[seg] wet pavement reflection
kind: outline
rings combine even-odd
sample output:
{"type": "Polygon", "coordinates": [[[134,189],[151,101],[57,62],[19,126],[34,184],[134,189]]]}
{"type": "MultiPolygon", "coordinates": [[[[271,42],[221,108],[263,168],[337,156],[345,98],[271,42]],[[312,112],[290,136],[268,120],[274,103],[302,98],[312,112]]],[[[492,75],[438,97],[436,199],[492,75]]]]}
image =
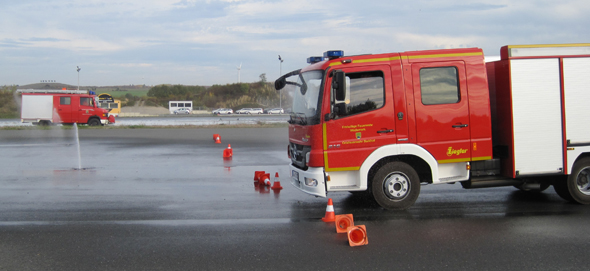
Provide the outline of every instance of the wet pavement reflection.
{"type": "Polygon", "coordinates": [[[366,225],[370,244],[351,249],[344,234],[336,234],[334,225],[319,220],[325,215],[327,199],[306,195],[290,185],[286,148],[288,131],[284,128],[233,128],[80,130],[81,169],[78,169],[78,157],[73,130],[57,128],[46,130],[0,130],[0,145],[2,170],[0,196],[0,254],[8,257],[0,263],[0,270],[98,270],[243,269],[273,270],[348,269],[453,270],[517,270],[560,269],[581,270],[589,238],[582,234],[590,221],[589,207],[565,203],[551,188],[542,193],[526,193],[510,187],[464,191],[459,184],[422,186],[421,194],[414,206],[406,211],[389,211],[381,209],[371,200],[348,193],[331,193],[336,214],[353,214],[355,223],[366,225]],[[255,170],[270,173],[270,187],[253,181],[255,170]],[[230,160],[223,157],[229,143],[234,152],[230,160]],[[277,172],[283,190],[272,189],[277,172]],[[215,143],[211,136],[218,133],[222,143],[215,143]]]}

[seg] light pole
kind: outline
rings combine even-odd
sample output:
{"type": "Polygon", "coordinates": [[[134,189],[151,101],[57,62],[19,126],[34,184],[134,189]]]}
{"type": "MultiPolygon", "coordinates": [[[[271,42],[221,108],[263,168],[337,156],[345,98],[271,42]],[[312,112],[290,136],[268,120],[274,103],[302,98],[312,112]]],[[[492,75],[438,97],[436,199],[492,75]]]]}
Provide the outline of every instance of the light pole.
{"type": "MultiPolygon", "coordinates": [[[[282,66],[283,60],[279,54],[278,57],[278,58],[280,62],[280,73],[279,77],[282,76],[282,66]]],[[[282,89],[280,89],[279,92],[280,92],[279,96],[280,106],[278,107],[282,108],[282,89]]]]}
{"type": "Polygon", "coordinates": [[[78,91],[80,90],[79,87],[80,86],[79,81],[79,73],[81,69],[78,65],[77,67],[78,77],[78,89],[77,87],[78,91]]]}

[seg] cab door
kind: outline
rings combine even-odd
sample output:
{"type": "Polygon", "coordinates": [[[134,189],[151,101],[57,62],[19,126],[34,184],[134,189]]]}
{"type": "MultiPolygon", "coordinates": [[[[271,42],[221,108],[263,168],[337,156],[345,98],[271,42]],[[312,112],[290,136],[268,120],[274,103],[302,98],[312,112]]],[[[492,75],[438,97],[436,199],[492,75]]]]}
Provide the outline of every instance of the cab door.
{"type": "Polygon", "coordinates": [[[73,122],[72,117],[72,97],[70,96],[63,96],[55,95],[54,98],[54,120],[52,120],[56,123],[71,123],[73,122]]]}
{"type": "MultiPolygon", "coordinates": [[[[364,160],[378,147],[395,143],[396,141],[393,101],[391,87],[391,77],[389,65],[377,65],[368,67],[345,68],[341,70],[346,73],[349,96],[345,104],[344,112],[339,112],[333,119],[323,122],[324,144],[324,162],[326,171],[350,171],[359,170],[364,160]]],[[[330,100],[334,97],[325,96],[330,100]]]]}
{"type": "Polygon", "coordinates": [[[471,140],[468,95],[465,66],[463,61],[450,61],[446,62],[412,63],[412,71],[416,125],[416,143],[429,151],[439,163],[450,163],[471,161],[471,140]]]}

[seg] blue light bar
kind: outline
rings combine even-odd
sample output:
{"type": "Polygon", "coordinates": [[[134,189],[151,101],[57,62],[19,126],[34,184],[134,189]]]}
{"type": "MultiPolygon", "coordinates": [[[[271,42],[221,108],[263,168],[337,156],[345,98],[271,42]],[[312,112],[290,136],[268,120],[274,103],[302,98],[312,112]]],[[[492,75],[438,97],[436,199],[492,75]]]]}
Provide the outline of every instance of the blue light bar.
{"type": "Polygon", "coordinates": [[[312,56],[307,59],[307,63],[312,64],[313,64],[323,61],[323,57],[319,56],[312,56]]]}
{"type": "Polygon", "coordinates": [[[344,56],[344,52],[341,50],[335,50],[333,51],[328,51],[324,52],[324,57],[326,58],[333,59],[337,58],[342,57],[344,56]]]}

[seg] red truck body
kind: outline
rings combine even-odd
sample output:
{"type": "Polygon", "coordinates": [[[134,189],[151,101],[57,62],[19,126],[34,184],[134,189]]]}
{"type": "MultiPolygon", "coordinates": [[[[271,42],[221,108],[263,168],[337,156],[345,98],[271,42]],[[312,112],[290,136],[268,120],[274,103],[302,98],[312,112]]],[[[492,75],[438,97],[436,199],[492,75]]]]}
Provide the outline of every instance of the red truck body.
{"type": "Polygon", "coordinates": [[[109,110],[98,107],[96,95],[83,91],[53,90],[18,90],[22,95],[21,121],[44,125],[53,124],[71,124],[76,123],[94,125],[104,125],[115,122],[115,117],[109,114],[109,110]]]}
{"type": "Polygon", "coordinates": [[[577,101],[590,99],[587,76],[590,72],[590,44],[563,44],[558,45],[508,46],[501,48],[501,60],[485,64],[483,50],[475,48],[415,51],[374,55],[344,56],[327,52],[318,62],[279,78],[275,83],[277,90],[288,84],[294,85],[294,103],[289,128],[292,185],[307,193],[325,198],[327,192],[347,191],[372,196],[381,206],[391,209],[405,209],[412,205],[418,196],[421,184],[460,183],[466,188],[513,185],[523,190],[543,190],[553,184],[561,197],[580,203],[590,204],[590,184],[586,174],[590,172],[590,160],[584,158],[590,154],[590,131],[583,122],[590,123],[590,114],[586,109],[570,105],[577,101]],[[289,76],[299,76],[297,82],[286,82],[289,76]]]}

